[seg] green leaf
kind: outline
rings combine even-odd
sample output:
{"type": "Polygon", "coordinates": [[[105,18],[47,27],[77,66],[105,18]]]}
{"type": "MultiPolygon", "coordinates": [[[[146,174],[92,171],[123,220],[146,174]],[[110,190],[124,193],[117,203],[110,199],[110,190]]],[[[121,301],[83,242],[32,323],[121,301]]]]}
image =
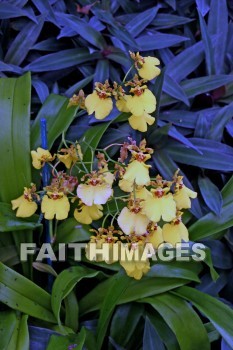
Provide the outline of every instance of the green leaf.
{"type": "Polygon", "coordinates": [[[221,140],[223,136],[224,129],[227,123],[232,120],[233,112],[233,102],[228,105],[229,106],[221,107],[221,109],[217,113],[214,118],[212,122],[211,127],[208,131],[206,138],[218,141],[222,141],[221,140]]]}
{"type": "Polygon", "coordinates": [[[34,23],[30,22],[26,24],[13,41],[10,46],[5,57],[4,61],[7,63],[15,64],[16,65],[20,65],[24,60],[30,50],[36,41],[39,36],[43,26],[44,22],[44,19],[45,18],[41,17],[38,19],[38,23],[34,23]]]}
{"type": "Polygon", "coordinates": [[[70,98],[71,97],[81,89],[82,89],[91,82],[94,76],[95,75],[91,75],[87,77],[78,82],[73,85],[67,90],[66,89],[65,96],[66,96],[70,98]]]}
{"type": "Polygon", "coordinates": [[[210,8],[210,0],[196,0],[197,7],[203,17],[207,14],[210,8]]]}
{"type": "Polygon", "coordinates": [[[108,79],[109,79],[109,60],[105,59],[106,60],[99,60],[96,66],[94,78],[95,83],[96,82],[103,82],[108,79]]]}
{"type": "MultiPolygon", "coordinates": [[[[186,80],[184,81],[180,84],[186,94],[188,98],[194,97],[202,93],[205,93],[230,83],[233,81],[233,75],[213,75],[215,76],[201,77],[186,80]]],[[[164,105],[169,105],[175,102],[176,102],[176,100],[168,96],[163,95],[161,99],[161,105],[166,106],[164,105]]]]}
{"type": "Polygon", "coordinates": [[[36,22],[36,17],[33,15],[32,15],[31,11],[27,11],[25,8],[25,10],[13,4],[9,3],[6,1],[0,3],[0,19],[7,19],[19,17],[27,17],[31,19],[36,22]]]}
{"type": "Polygon", "coordinates": [[[68,218],[59,225],[58,227],[56,239],[56,243],[61,243],[82,242],[86,242],[90,240],[91,233],[89,231],[91,227],[88,225],[83,225],[79,223],[73,218],[68,218]]]}
{"type": "Polygon", "coordinates": [[[22,230],[32,230],[37,228],[41,228],[42,226],[38,221],[39,217],[38,215],[34,215],[29,218],[20,218],[16,217],[15,213],[12,209],[11,204],[5,203],[0,202],[0,232],[6,232],[22,230]]]}
{"type": "Polygon", "coordinates": [[[28,279],[4,265],[5,264],[0,263],[0,301],[4,303],[13,309],[18,310],[33,317],[52,323],[57,323],[52,313],[51,306],[51,302],[50,295],[43,289],[38,286],[28,279]]]}
{"type": "Polygon", "coordinates": [[[148,35],[143,35],[136,39],[136,42],[140,51],[146,51],[151,50],[160,49],[176,45],[181,43],[182,42],[189,40],[188,38],[181,36],[172,34],[156,33],[158,34],[148,35]]]}
{"type": "Polygon", "coordinates": [[[208,169],[218,170],[223,172],[232,171],[233,169],[233,152],[231,147],[215,141],[198,138],[189,138],[188,140],[195,146],[197,147],[202,154],[198,153],[194,150],[186,147],[178,142],[170,141],[166,148],[168,153],[173,159],[179,163],[191,165],[208,169]]]}
{"type": "MultiPolygon", "coordinates": [[[[18,315],[19,323],[16,327],[15,331],[17,335],[16,341],[14,345],[15,345],[17,350],[28,350],[29,346],[29,334],[27,320],[28,322],[28,315],[22,315],[21,317],[19,316],[18,315]]],[[[9,349],[9,350],[13,348],[12,347],[10,344],[9,349]]]]}
{"type": "Polygon", "coordinates": [[[210,9],[208,20],[208,30],[211,35],[215,35],[214,52],[214,58],[216,70],[217,75],[225,71],[224,66],[225,57],[227,41],[228,31],[228,14],[227,1],[223,0],[220,2],[217,0],[211,0],[211,4],[210,9]]]}
{"type": "Polygon", "coordinates": [[[173,333],[171,329],[167,324],[162,316],[152,308],[146,312],[147,317],[149,318],[151,323],[154,327],[165,344],[168,350],[180,350],[180,348],[174,333],[173,333]]]}
{"type": "Polygon", "coordinates": [[[77,332],[78,328],[78,323],[79,319],[78,316],[79,310],[78,303],[75,292],[73,291],[71,291],[64,300],[65,306],[65,311],[66,315],[65,322],[65,326],[70,328],[71,329],[75,332],[77,332]]]}
{"type": "Polygon", "coordinates": [[[201,320],[196,313],[189,304],[180,298],[176,297],[168,293],[162,295],[158,295],[154,297],[142,299],[141,302],[145,302],[150,304],[154,309],[158,311],[175,334],[179,343],[181,350],[195,350],[201,347],[201,349],[209,350],[210,346],[206,330],[205,329],[201,320]]]}
{"type": "MultiPolygon", "coordinates": [[[[199,281],[197,274],[199,273],[201,268],[200,264],[184,262],[186,263],[174,262],[167,264],[163,264],[157,263],[152,267],[148,274],[138,281],[128,277],[128,287],[120,298],[118,302],[119,305],[137,300],[148,296],[160,294],[172,289],[176,288],[177,285],[182,285],[191,280],[199,281]]],[[[82,314],[100,309],[107,290],[111,284],[112,277],[107,280],[100,283],[80,301],[80,314],[82,314]]]]}
{"type": "Polygon", "coordinates": [[[156,97],[157,104],[156,107],[155,116],[156,120],[158,120],[160,115],[160,101],[162,93],[163,86],[165,73],[165,69],[163,68],[160,73],[160,75],[156,78],[156,82],[154,83],[152,88],[151,90],[156,97]]]}
{"type": "Polygon", "coordinates": [[[41,145],[40,128],[40,120],[43,118],[47,120],[47,127],[48,149],[52,149],[51,148],[54,142],[62,133],[66,131],[73,120],[76,114],[78,107],[70,106],[72,107],[67,108],[68,102],[68,98],[62,96],[51,94],[46,100],[39,112],[36,118],[33,123],[31,130],[31,149],[35,149],[41,145]]]}
{"type": "Polygon", "coordinates": [[[99,54],[93,53],[95,54],[90,54],[86,48],[73,48],[75,49],[70,49],[59,51],[58,52],[45,55],[36,59],[25,67],[24,68],[25,71],[38,72],[50,71],[59,70],[78,65],[85,62],[92,61],[99,57],[99,54]]]}
{"type": "Polygon", "coordinates": [[[140,34],[154,19],[158,11],[161,6],[160,5],[156,5],[158,6],[153,7],[134,16],[132,20],[127,23],[125,27],[128,31],[134,38],[140,34]]]}
{"type": "Polygon", "coordinates": [[[53,349],[60,350],[69,349],[73,344],[73,348],[75,348],[75,350],[83,350],[83,348],[86,336],[86,332],[84,328],[82,328],[79,334],[63,336],[52,335],[50,338],[50,340],[46,350],[55,350],[53,349]]]}
{"type": "Polygon", "coordinates": [[[214,52],[210,36],[208,32],[207,26],[203,17],[200,11],[198,11],[200,25],[203,43],[204,43],[205,56],[206,60],[206,64],[208,75],[212,75],[215,74],[215,67],[214,56],[214,52]]]}
{"type": "Polygon", "coordinates": [[[221,210],[222,208],[222,204],[223,202],[221,193],[216,185],[207,177],[203,177],[199,176],[198,179],[198,184],[203,198],[206,204],[212,212],[213,211],[216,215],[220,215],[221,210]]]}
{"type": "Polygon", "coordinates": [[[127,276],[121,271],[112,278],[111,277],[111,282],[109,286],[104,299],[100,310],[100,314],[97,327],[97,350],[101,350],[105,335],[113,312],[120,298],[124,293],[127,288],[129,280],[127,276]]]}
{"type": "Polygon", "coordinates": [[[143,350],[154,350],[156,347],[156,350],[165,350],[165,347],[159,335],[148,317],[146,317],[145,321],[145,325],[143,337],[143,350]]]}
{"type": "Polygon", "coordinates": [[[1,345],[2,349],[7,349],[11,338],[15,328],[17,319],[15,311],[11,310],[7,311],[1,311],[0,314],[0,333],[1,345]]]}
{"type": "Polygon", "coordinates": [[[212,213],[210,213],[201,218],[189,227],[189,231],[191,239],[195,241],[208,237],[224,230],[232,226],[233,224],[233,219],[232,215],[233,207],[233,176],[225,186],[221,192],[222,193],[223,203],[222,209],[219,216],[217,216],[212,213]]]}
{"type": "MultiPolygon", "coordinates": [[[[0,261],[6,265],[8,266],[12,266],[17,264],[20,262],[19,259],[17,250],[15,246],[13,245],[7,245],[7,244],[5,241],[4,247],[0,247],[0,261]]],[[[1,238],[3,236],[2,232],[1,234],[1,238]]],[[[9,234],[8,235],[9,237],[9,234]]]]}
{"type": "Polygon", "coordinates": [[[80,280],[84,278],[91,278],[97,276],[99,273],[99,271],[92,270],[81,266],[73,267],[72,266],[69,270],[65,270],[60,273],[56,279],[53,285],[51,299],[51,306],[59,326],[61,326],[60,314],[61,304],[63,299],[66,298],[80,280]]]}
{"type": "Polygon", "coordinates": [[[1,159],[3,165],[0,174],[0,181],[1,185],[0,192],[0,201],[7,202],[22,195],[24,186],[29,186],[31,181],[30,152],[30,143],[29,139],[30,129],[30,113],[31,81],[29,73],[19,78],[0,78],[0,102],[1,106],[0,117],[0,137],[1,159]]]}
{"type": "Polygon", "coordinates": [[[203,42],[199,42],[183,50],[168,63],[166,67],[166,74],[167,74],[172,78],[178,82],[179,82],[185,78],[197,68],[203,60],[204,58],[204,49],[203,42]]]}
{"type": "Polygon", "coordinates": [[[101,33],[96,30],[82,20],[76,16],[72,15],[68,15],[60,12],[61,13],[57,13],[57,17],[59,18],[61,24],[65,26],[66,26],[74,31],[88,42],[97,47],[100,49],[104,49],[107,45],[107,44],[104,38],[101,33]]]}
{"type": "MultiPolygon", "coordinates": [[[[31,182],[31,170],[30,147],[30,114],[31,92],[31,78],[29,73],[28,73],[19,78],[0,78],[0,102],[1,106],[0,117],[0,122],[1,126],[0,133],[0,146],[2,154],[1,159],[3,165],[0,174],[0,181],[1,185],[0,192],[0,201],[8,203],[13,199],[18,198],[23,192],[23,188],[29,186],[31,182]]],[[[32,239],[32,231],[29,230],[25,231],[17,231],[13,236],[17,250],[21,242],[30,242],[32,239]]],[[[31,276],[31,267],[26,263],[22,263],[23,273],[28,276],[31,276]]]]}
{"type": "Polygon", "coordinates": [[[180,85],[172,78],[169,75],[165,74],[165,77],[163,87],[163,91],[167,93],[169,95],[180,101],[184,102],[188,107],[190,105],[189,102],[189,101],[184,91],[180,85]]]}
{"type": "Polygon", "coordinates": [[[195,307],[209,319],[216,329],[230,346],[233,347],[233,331],[232,324],[233,314],[233,310],[229,307],[220,301],[215,298],[197,290],[193,288],[184,286],[184,287],[179,288],[173,293],[179,297],[184,298],[192,302],[195,307]]]}
{"type": "Polygon", "coordinates": [[[127,344],[130,340],[141,317],[143,313],[143,307],[141,304],[131,303],[118,306],[115,311],[111,322],[110,333],[110,337],[118,344],[124,348],[126,348],[127,344]]]}
{"type": "Polygon", "coordinates": [[[189,18],[166,13],[159,13],[155,16],[157,17],[151,22],[151,25],[153,25],[157,28],[155,29],[162,29],[173,28],[176,26],[178,26],[189,23],[190,22],[194,20],[189,18]]]}

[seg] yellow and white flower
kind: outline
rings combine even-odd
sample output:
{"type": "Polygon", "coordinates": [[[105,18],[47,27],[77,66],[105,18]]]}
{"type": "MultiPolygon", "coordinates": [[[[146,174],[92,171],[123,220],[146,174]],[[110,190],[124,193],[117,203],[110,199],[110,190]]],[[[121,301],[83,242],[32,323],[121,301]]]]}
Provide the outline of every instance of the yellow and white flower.
{"type": "Polygon", "coordinates": [[[194,199],[195,198],[197,197],[197,193],[191,190],[184,185],[182,185],[181,188],[176,189],[174,194],[173,197],[176,203],[177,208],[178,210],[182,209],[186,209],[191,208],[191,202],[190,198],[194,199]]]}
{"type": "Polygon", "coordinates": [[[80,145],[77,145],[76,147],[73,145],[71,145],[70,148],[65,148],[60,150],[60,152],[65,153],[62,155],[58,154],[57,156],[60,161],[65,164],[66,168],[69,169],[70,169],[72,165],[76,163],[78,160],[82,160],[82,154],[81,150],[80,145]]]}
{"type": "Polygon", "coordinates": [[[188,242],[189,240],[189,235],[188,231],[186,227],[182,222],[178,220],[176,221],[174,220],[173,222],[164,224],[162,230],[163,237],[164,241],[169,243],[173,245],[174,247],[177,243],[181,243],[183,241],[181,240],[188,242]]]}
{"type": "Polygon", "coordinates": [[[131,210],[126,207],[124,208],[123,208],[119,216],[117,221],[119,226],[126,235],[130,235],[130,234],[134,233],[137,235],[142,235],[146,233],[149,222],[150,221],[147,216],[143,215],[140,211],[140,207],[137,213],[137,210],[133,211],[134,208],[131,210]]]}
{"type": "Polygon", "coordinates": [[[127,100],[126,106],[132,114],[132,115],[140,117],[144,115],[144,113],[152,113],[155,111],[156,107],[156,99],[152,92],[144,86],[140,87],[137,87],[130,90],[130,91],[134,93],[134,96],[129,96],[127,100]]]}
{"type": "Polygon", "coordinates": [[[36,195],[33,196],[34,191],[35,193],[35,188],[26,188],[25,186],[23,195],[22,195],[16,199],[15,199],[11,201],[13,210],[17,209],[16,216],[24,218],[32,216],[36,211],[38,206],[35,200],[38,196],[36,195]]]}
{"type": "Polygon", "coordinates": [[[149,171],[150,165],[145,165],[145,161],[151,158],[150,154],[144,154],[140,152],[139,153],[135,152],[131,152],[134,160],[130,162],[126,169],[126,171],[124,175],[123,176],[123,180],[125,180],[133,184],[135,181],[135,184],[141,186],[148,185],[150,181],[149,171]]]}
{"type": "Polygon", "coordinates": [[[77,195],[82,201],[82,202],[88,206],[92,206],[94,204],[98,205],[105,204],[110,197],[112,196],[113,192],[111,185],[107,182],[108,180],[102,175],[104,174],[93,173],[88,181],[84,184],[79,184],[77,188],[77,195]]]}
{"type": "Polygon", "coordinates": [[[166,194],[167,189],[157,188],[159,189],[152,189],[151,192],[153,196],[142,203],[143,212],[151,221],[156,222],[160,221],[161,218],[165,221],[169,222],[175,218],[176,216],[176,204],[171,193],[166,194]]]}
{"type": "Polygon", "coordinates": [[[95,89],[92,94],[88,95],[85,100],[85,106],[89,115],[95,112],[95,118],[99,120],[101,120],[108,116],[111,111],[113,107],[113,104],[111,96],[112,89],[110,87],[108,82],[106,80],[105,84],[97,83],[95,83],[95,89]]]}
{"type": "Polygon", "coordinates": [[[32,160],[32,164],[35,169],[41,169],[44,165],[46,162],[50,162],[54,160],[55,156],[52,156],[50,152],[49,151],[44,149],[38,146],[37,151],[31,151],[32,160]]]}
{"type": "Polygon", "coordinates": [[[120,261],[120,264],[124,269],[129,277],[132,277],[137,280],[140,280],[144,274],[145,275],[150,269],[150,265],[149,260],[145,260],[147,261],[120,261]]]}
{"type": "Polygon", "coordinates": [[[146,132],[147,130],[147,125],[152,125],[154,122],[155,120],[156,119],[147,113],[145,111],[143,114],[139,116],[135,115],[131,115],[128,120],[128,121],[130,125],[134,130],[138,130],[141,132],[146,132]]]}
{"type": "Polygon", "coordinates": [[[141,68],[138,69],[138,73],[142,79],[151,80],[153,79],[159,75],[161,71],[160,70],[157,66],[161,63],[160,62],[157,58],[149,56],[147,57],[143,57],[143,63],[141,64],[141,68]]]}
{"type": "Polygon", "coordinates": [[[70,204],[68,199],[64,192],[60,192],[55,190],[53,191],[48,191],[46,195],[43,197],[41,205],[41,210],[44,215],[45,219],[50,220],[51,220],[55,217],[58,220],[62,220],[67,219],[70,208],[70,204]]]}
{"type": "Polygon", "coordinates": [[[87,225],[91,224],[93,220],[97,220],[101,218],[103,215],[103,211],[102,213],[103,208],[102,205],[97,205],[87,206],[84,204],[82,204],[79,208],[75,209],[74,214],[75,219],[82,224],[86,224],[87,225]]]}

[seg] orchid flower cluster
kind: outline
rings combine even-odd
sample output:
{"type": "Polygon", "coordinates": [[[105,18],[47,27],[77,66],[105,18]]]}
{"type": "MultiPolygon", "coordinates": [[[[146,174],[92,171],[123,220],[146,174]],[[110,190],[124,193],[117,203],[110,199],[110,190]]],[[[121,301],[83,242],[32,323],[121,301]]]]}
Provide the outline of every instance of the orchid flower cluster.
{"type": "MultiPolygon", "coordinates": [[[[63,220],[67,218],[71,209],[71,202],[75,205],[73,216],[79,223],[89,225],[98,220],[99,229],[90,229],[95,234],[90,237],[90,243],[96,243],[100,248],[104,242],[113,247],[123,242],[129,247],[134,249],[142,247],[149,242],[156,250],[164,241],[174,245],[179,242],[188,241],[188,230],[182,222],[182,210],[191,207],[190,198],[195,198],[197,194],[183,185],[183,178],[177,171],[170,181],[164,179],[159,175],[153,178],[149,172],[151,165],[147,164],[154,150],[147,147],[145,139],[138,145],[130,137],[128,141],[121,145],[119,159],[116,161],[108,156],[107,149],[97,150],[96,159],[97,163],[95,170],[89,170],[83,159],[82,146],[77,142],[59,150],[57,155],[52,155],[49,151],[39,147],[36,151],[31,151],[33,167],[39,170],[46,164],[50,165],[52,169],[52,177],[50,185],[45,187],[42,191],[36,191],[36,187],[33,183],[30,188],[24,188],[23,194],[12,202],[13,209],[17,209],[16,216],[21,217],[30,217],[36,212],[39,206],[46,220],[63,220]],[[63,164],[68,172],[56,170],[63,164]],[[110,209],[109,204],[112,200],[115,205],[115,210],[110,209]],[[77,177],[71,174],[76,169],[77,177]],[[121,192],[117,197],[115,192],[121,192]]],[[[149,258],[144,261],[119,261],[129,276],[139,279],[150,270],[149,258]]],[[[87,244],[86,255],[88,259],[89,253],[87,244]]],[[[107,263],[112,263],[116,261],[110,259],[107,263]]]]}
{"type": "Polygon", "coordinates": [[[74,95],[71,99],[69,105],[79,105],[81,108],[86,109],[89,115],[95,113],[95,118],[101,120],[107,117],[113,109],[113,100],[115,100],[115,105],[120,112],[130,113],[128,121],[131,127],[136,130],[143,132],[147,132],[148,125],[152,125],[155,121],[155,118],[150,114],[156,111],[156,98],[152,92],[148,88],[146,84],[148,81],[153,79],[160,74],[160,70],[157,66],[161,63],[156,57],[143,57],[138,53],[129,52],[133,62],[131,67],[120,84],[115,81],[111,87],[107,79],[104,84],[96,81],[94,91],[85,98],[82,89],[79,93],[79,95],[74,95]],[[131,80],[126,80],[127,76],[134,67],[137,72],[131,80]],[[140,76],[143,79],[139,79],[140,76]]]}

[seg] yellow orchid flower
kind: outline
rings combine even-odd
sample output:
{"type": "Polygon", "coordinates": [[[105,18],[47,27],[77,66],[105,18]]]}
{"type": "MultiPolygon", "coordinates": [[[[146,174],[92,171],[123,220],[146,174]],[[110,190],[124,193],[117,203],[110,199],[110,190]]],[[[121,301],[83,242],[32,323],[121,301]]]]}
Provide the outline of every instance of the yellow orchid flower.
{"type": "Polygon", "coordinates": [[[65,148],[60,150],[59,152],[66,153],[63,155],[58,154],[57,156],[60,161],[65,164],[66,168],[69,169],[70,169],[73,164],[75,164],[80,158],[82,161],[82,154],[80,146],[81,145],[77,145],[77,147],[73,146],[75,145],[71,145],[70,148],[65,148]]]}
{"type": "Polygon", "coordinates": [[[149,56],[145,57],[141,56],[138,51],[136,54],[130,51],[130,55],[132,59],[133,59],[135,63],[135,67],[138,71],[138,73],[140,76],[142,78],[146,80],[151,80],[153,79],[160,74],[160,69],[157,67],[156,66],[160,64],[160,62],[157,58],[149,56]]]}
{"type": "Polygon", "coordinates": [[[54,190],[55,191],[48,191],[46,195],[43,197],[41,205],[41,210],[44,215],[45,219],[50,220],[52,220],[55,216],[57,220],[63,220],[67,218],[70,209],[70,205],[69,201],[67,197],[63,192],[59,192],[54,190]]]}
{"type": "Polygon", "coordinates": [[[151,80],[153,79],[159,75],[161,71],[160,70],[157,66],[161,63],[160,62],[157,58],[149,56],[143,58],[143,62],[140,69],[138,69],[138,73],[142,79],[151,80]]]}
{"type": "Polygon", "coordinates": [[[31,151],[32,160],[32,164],[35,169],[41,169],[44,165],[46,162],[50,162],[54,160],[55,156],[52,156],[50,152],[49,151],[44,149],[38,146],[37,151],[31,151]]]}
{"type": "Polygon", "coordinates": [[[157,189],[152,189],[151,192],[153,196],[142,203],[143,212],[151,221],[156,222],[160,221],[161,217],[164,221],[168,221],[168,222],[172,220],[176,217],[176,204],[171,193],[166,194],[166,189],[159,188],[157,189]]]}
{"type": "Polygon", "coordinates": [[[133,190],[133,182],[127,181],[129,180],[121,179],[118,184],[119,188],[123,191],[126,192],[132,192],[133,190]]]}
{"type": "Polygon", "coordinates": [[[144,215],[140,212],[140,207],[138,211],[134,210],[136,211],[131,210],[126,207],[124,208],[123,208],[119,216],[117,221],[119,226],[126,235],[130,235],[130,234],[134,233],[137,235],[142,235],[146,233],[148,224],[150,220],[144,215]]]}
{"type": "Polygon", "coordinates": [[[149,171],[150,165],[145,165],[145,161],[151,158],[150,154],[143,154],[142,152],[136,153],[137,152],[132,152],[133,158],[134,160],[127,166],[125,174],[123,176],[123,180],[126,180],[137,185],[141,186],[148,185],[150,181],[149,171]]]}
{"type": "Polygon", "coordinates": [[[115,179],[114,173],[113,175],[109,170],[107,165],[106,165],[101,169],[99,170],[99,174],[102,174],[105,182],[111,186],[112,186],[113,183],[115,179]]]}
{"type": "Polygon", "coordinates": [[[94,92],[86,97],[85,104],[86,107],[89,115],[95,112],[95,118],[99,120],[101,120],[108,116],[111,111],[113,107],[113,103],[111,98],[112,90],[109,85],[108,81],[106,81],[105,84],[97,83],[95,83],[95,88],[94,92]]]}
{"type": "Polygon", "coordinates": [[[156,248],[157,249],[161,243],[162,244],[164,241],[164,239],[162,229],[160,226],[156,225],[147,237],[147,242],[152,244],[154,248],[156,248]]]}
{"type": "Polygon", "coordinates": [[[26,188],[25,186],[24,190],[24,194],[19,197],[18,198],[11,201],[13,210],[17,209],[16,216],[24,218],[32,216],[36,211],[38,206],[34,200],[39,196],[35,195],[34,194],[35,198],[33,198],[33,195],[35,191],[35,188],[26,188]]]}
{"type": "Polygon", "coordinates": [[[111,185],[107,182],[102,174],[95,173],[91,175],[90,174],[91,178],[84,184],[79,184],[77,188],[77,195],[82,201],[82,202],[88,206],[92,206],[94,204],[100,205],[101,204],[105,204],[110,197],[112,196],[113,192],[111,185]]]}
{"type": "Polygon", "coordinates": [[[97,205],[87,206],[84,204],[79,207],[81,208],[75,209],[74,214],[75,219],[82,224],[86,224],[87,225],[91,224],[93,220],[97,220],[101,218],[103,215],[103,211],[102,213],[103,208],[102,205],[97,205]]]}
{"type": "Polygon", "coordinates": [[[147,261],[120,261],[120,264],[124,269],[129,277],[132,277],[137,280],[140,280],[144,274],[148,273],[148,272],[150,269],[150,265],[149,260],[145,260],[147,261]]]}
{"type": "Polygon", "coordinates": [[[173,197],[176,203],[177,208],[178,210],[182,209],[186,209],[191,208],[191,202],[190,198],[194,199],[195,198],[197,197],[197,193],[191,190],[184,185],[182,185],[182,188],[176,189],[174,194],[173,197]]]}
{"type": "Polygon", "coordinates": [[[134,92],[134,96],[129,96],[127,100],[126,105],[129,110],[132,114],[132,115],[140,117],[140,116],[144,115],[145,111],[147,113],[152,113],[155,111],[156,107],[156,99],[152,92],[144,86],[142,87],[137,87],[129,91],[134,92]]]}
{"type": "Polygon", "coordinates": [[[130,99],[130,96],[128,95],[124,95],[123,97],[119,97],[117,101],[116,100],[116,105],[117,109],[121,112],[130,112],[130,111],[127,106],[127,101],[129,97],[130,99]]]}
{"type": "Polygon", "coordinates": [[[174,247],[176,244],[177,243],[181,243],[182,241],[183,240],[187,242],[189,241],[189,234],[187,229],[185,225],[179,220],[175,221],[174,219],[174,221],[170,223],[166,223],[164,226],[163,224],[162,233],[164,241],[169,243],[173,245],[174,247]]]}
{"type": "Polygon", "coordinates": [[[154,124],[155,118],[148,114],[149,113],[144,112],[141,116],[131,115],[128,121],[130,125],[134,130],[138,130],[141,132],[146,132],[147,130],[147,124],[150,125],[154,124]]]}

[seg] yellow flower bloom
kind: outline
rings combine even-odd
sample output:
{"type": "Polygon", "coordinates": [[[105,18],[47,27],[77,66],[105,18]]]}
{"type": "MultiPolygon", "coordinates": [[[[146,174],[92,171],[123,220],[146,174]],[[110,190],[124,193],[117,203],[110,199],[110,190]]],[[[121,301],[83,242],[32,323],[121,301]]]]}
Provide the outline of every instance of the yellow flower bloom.
{"type": "Polygon", "coordinates": [[[140,153],[132,152],[134,158],[135,158],[127,167],[125,174],[123,175],[123,179],[128,181],[132,183],[135,181],[136,185],[142,186],[147,185],[149,184],[150,180],[149,171],[150,165],[146,165],[144,162],[150,158],[152,157],[148,154],[144,154],[140,153]]]}
{"type": "Polygon", "coordinates": [[[163,244],[164,240],[162,230],[160,226],[156,226],[150,233],[147,237],[147,242],[152,244],[154,248],[156,248],[157,249],[162,242],[163,244]]]}
{"type": "Polygon", "coordinates": [[[31,151],[32,160],[32,164],[35,169],[41,169],[41,167],[43,167],[46,162],[50,162],[54,160],[55,156],[52,156],[50,152],[49,151],[44,149],[38,146],[37,151],[31,151]]]}
{"type": "Polygon", "coordinates": [[[119,216],[117,221],[119,226],[126,235],[130,235],[130,234],[134,233],[137,235],[143,235],[147,231],[147,227],[149,223],[150,220],[144,215],[139,212],[133,212],[126,207],[124,208],[123,208],[119,216]]]}
{"type": "Polygon", "coordinates": [[[142,202],[143,212],[151,221],[156,222],[160,221],[161,217],[165,221],[169,221],[173,220],[176,216],[176,204],[171,193],[167,194],[166,195],[164,189],[155,189],[157,190],[152,190],[150,191],[154,194],[153,195],[152,197],[147,199],[146,201],[142,202]]]}
{"type": "Polygon", "coordinates": [[[60,150],[59,152],[66,153],[63,155],[57,155],[58,159],[63,163],[64,163],[67,169],[70,169],[73,164],[75,164],[80,158],[82,161],[82,154],[81,149],[79,145],[77,145],[76,149],[74,145],[71,145],[70,148],[65,148],[60,150]]]}
{"type": "Polygon", "coordinates": [[[18,198],[11,201],[13,210],[17,209],[16,216],[18,217],[22,217],[24,218],[32,216],[36,211],[38,206],[37,205],[35,201],[33,201],[33,197],[32,196],[33,190],[25,187],[24,190],[24,194],[19,197],[18,198]]]}
{"type": "Polygon", "coordinates": [[[68,199],[66,195],[65,196],[63,192],[55,192],[57,191],[52,192],[48,191],[47,193],[48,194],[43,197],[41,205],[41,210],[44,215],[45,219],[50,220],[52,220],[55,216],[57,220],[63,220],[67,218],[68,217],[68,213],[70,209],[70,204],[68,199]]]}
{"type": "Polygon", "coordinates": [[[120,265],[124,268],[126,272],[129,277],[132,277],[137,280],[140,280],[144,274],[146,274],[150,269],[150,264],[148,260],[144,261],[120,261],[120,265]]]}
{"type": "Polygon", "coordinates": [[[87,225],[91,224],[93,220],[97,220],[101,218],[103,215],[102,211],[103,209],[102,205],[98,205],[86,206],[84,203],[80,208],[76,209],[75,208],[74,215],[75,219],[79,222],[87,225]]]}
{"type": "Polygon", "coordinates": [[[88,206],[92,206],[94,204],[105,204],[110,197],[112,196],[113,192],[113,191],[110,185],[106,183],[105,183],[95,185],[89,184],[80,184],[77,189],[77,195],[82,201],[82,202],[88,206]]]}
{"type": "Polygon", "coordinates": [[[133,190],[133,182],[128,181],[124,179],[121,179],[118,184],[121,190],[125,192],[132,192],[133,190]]]}
{"type": "Polygon", "coordinates": [[[135,93],[134,97],[133,95],[128,97],[126,105],[129,110],[134,116],[139,116],[137,117],[143,116],[144,112],[149,113],[151,113],[155,111],[156,107],[156,99],[152,92],[148,89],[147,88],[145,89],[139,90],[139,94],[135,93]]]}
{"type": "Polygon", "coordinates": [[[188,240],[189,242],[189,236],[188,231],[185,225],[180,221],[176,221],[174,222],[165,224],[163,227],[162,232],[164,241],[169,243],[175,246],[176,243],[179,243],[183,240],[187,242],[188,240]]]}
{"type": "Polygon", "coordinates": [[[116,106],[119,111],[124,112],[130,112],[130,111],[127,106],[127,101],[129,97],[130,99],[130,96],[128,95],[123,96],[125,97],[120,97],[116,102],[116,106]]]}
{"type": "Polygon", "coordinates": [[[113,175],[108,169],[108,167],[106,164],[106,166],[99,170],[99,174],[102,174],[105,182],[111,186],[112,186],[113,182],[115,179],[114,173],[113,175]]]}
{"type": "Polygon", "coordinates": [[[143,115],[139,116],[133,115],[132,114],[128,120],[130,125],[133,129],[138,130],[141,132],[146,132],[147,130],[147,124],[150,125],[154,124],[155,118],[148,114],[149,113],[144,112],[143,115]]]}
{"type": "Polygon", "coordinates": [[[176,203],[177,208],[178,210],[183,209],[191,208],[191,202],[190,198],[194,198],[193,199],[197,197],[197,193],[191,190],[184,185],[183,184],[181,189],[177,189],[174,194],[173,197],[176,203]]]}
{"type": "Polygon", "coordinates": [[[94,92],[86,97],[85,104],[86,107],[89,115],[95,112],[95,118],[99,120],[101,120],[108,116],[110,113],[113,107],[113,103],[111,97],[100,97],[97,92],[98,91],[94,91],[94,92]]]}
{"type": "Polygon", "coordinates": [[[157,67],[156,66],[160,64],[160,62],[157,58],[149,56],[148,57],[144,57],[143,60],[142,66],[139,70],[138,68],[138,73],[142,79],[151,80],[158,76],[160,73],[160,69],[157,67]]]}

